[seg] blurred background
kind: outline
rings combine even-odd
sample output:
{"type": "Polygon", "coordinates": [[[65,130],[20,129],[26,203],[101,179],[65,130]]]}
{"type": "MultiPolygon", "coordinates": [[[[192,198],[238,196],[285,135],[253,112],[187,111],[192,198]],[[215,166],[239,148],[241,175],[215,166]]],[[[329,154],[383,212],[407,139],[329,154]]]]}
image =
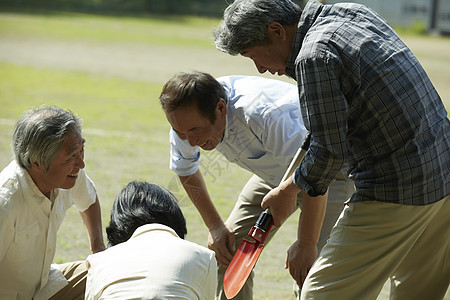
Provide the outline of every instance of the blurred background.
{"type": "MultiPolygon", "coordinates": [[[[60,10],[95,13],[106,14],[149,14],[180,15],[190,15],[214,17],[218,17],[222,16],[223,10],[232,0],[123,0],[42,0],[38,1],[28,0],[1,0],[0,4],[6,7],[20,9],[24,7],[36,9],[43,9],[60,10]]],[[[414,27],[418,30],[425,32],[431,32],[441,34],[450,34],[450,0],[349,0],[345,1],[333,0],[320,0],[318,1],[327,4],[333,4],[339,2],[354,2],[363,4],[372,8],[382,15],[393,26],[414,27]]],[[[308,0],[292,0],[303,7],[308,0]]]]}

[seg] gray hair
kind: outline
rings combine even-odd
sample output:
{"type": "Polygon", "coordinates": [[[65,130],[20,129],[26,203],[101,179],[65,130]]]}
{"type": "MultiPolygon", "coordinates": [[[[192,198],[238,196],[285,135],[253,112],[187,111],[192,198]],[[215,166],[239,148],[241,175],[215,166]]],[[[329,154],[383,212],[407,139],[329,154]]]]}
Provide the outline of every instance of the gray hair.
{"type": "Polygon", "coordinates": [[[298,5],[289,0],[236,0],[224,10],[224,18],[219,27],[213,30],[213,35],[215,42],[216,48],[232,55],[237,55],[243,50],[250,47],[269,44],[267,29],[269,24],[275,22],[285,26],[295,25],[299,20],[302,10],[298,5]]]}
{"type": "Polygon", "coordinates": [[[43,106],[34,109],[26,113],[18,120],[13,134],[11,146],[16,160],[21,167],[25,169],[32,169],[32,163],[37,163],[44,166],[48,170],[52,161],[62,147],[66,133],[79,131],[81,134],[81,119],[77,118],[72,112],[64,110],[55,106],[43,106]]]}

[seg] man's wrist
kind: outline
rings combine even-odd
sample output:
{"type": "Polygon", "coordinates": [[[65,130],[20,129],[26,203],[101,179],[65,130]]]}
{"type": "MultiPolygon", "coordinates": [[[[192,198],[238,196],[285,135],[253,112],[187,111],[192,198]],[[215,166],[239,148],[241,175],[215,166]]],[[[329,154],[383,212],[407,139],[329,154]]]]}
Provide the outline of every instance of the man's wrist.
{"type": "Polygon", "coordinates": [[[288,193],[289,194],[295,194],[295,195],[302,191],[299,187],[296,186],[292,180],[292,177],[290,177],[281,184],[281,189],[288,193]]]}
{"type": "Polygon", "coordinates": [[[219,219],[218,219],[213,222],[209,222],[209,224],[206,224],[208,228],[209,231],[212,231],[218,228],[224,227],[225,225],[225,224],[221,218],[219,216],[219,219]]]}
{"type": "Polygon", "coordinates": [[[94,242],[91,246],[91,253],[95,253],[105,250],[106,248],[104,243],[102,239],[101,241],[100,238],[98,241],[94,242]]]}
{"type": "Polygon", "coordinates": [[[299,237],[297,245],[299,247],[316,247],[318,242],[313,238],[305,238],[299,237]]]}

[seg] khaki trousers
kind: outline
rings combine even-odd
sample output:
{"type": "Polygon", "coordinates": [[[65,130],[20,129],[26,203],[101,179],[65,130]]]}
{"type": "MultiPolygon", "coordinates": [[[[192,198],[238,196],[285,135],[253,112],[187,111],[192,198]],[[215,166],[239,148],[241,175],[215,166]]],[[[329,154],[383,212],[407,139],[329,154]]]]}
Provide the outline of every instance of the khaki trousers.
{"type": "Polygon", "coordinates": [[[322,251],[309,273],[302,290],[301,299],[348,299],[376,299],[386,280],[391,278],[391,288],[390,299],[419,300],[443,299],[450,282],[450,197],[448,196],[439,202],[424,206],[410,206],[378,202],[360,202],[347,205],[332,232],[329,241],[322,251]]]}
{"type": "MultiPolygon", "coordinates": [[[[274,187],[256,175],[253,175],[244,187],[239,196],[234,208],[226,222],[235,231],[236,248],[237,250],[243,238],[246,237],[251,228],[255,225],[257,219],[263,210],[260,205],[264,196],[274,187]]],[[[320,237],[318,246],[320,250],[324,246],[332,228],[344,207],[344,202],[350,198],[354,191],[354,183],[341,173],[337,173],[336,180],[329,186],[329,193],[325,218],[320,237]]],[[[250,300],[253,299],[253,281],[254,273],[252,272],[242,289],[234,299],[250,300]]],[[[226,299],[223,289],[223,280],[226,269],[220,265],[218,273],[218,286],[216,295],[216,299],[226,299]]],[[[267,247],[278,228],[273,227],[265,243],[267,247]]],[[[301,192],[298,199],[298,205],[301,209],[302,204],[301,192]]],[[[289,249],[281,249],[286,251],[289,249]]]]}
{"type": "Polygon", "coordinates": [[[86,283],[87,274],[87,270],[85,261],[77,261],[58,265],[64,276],[68,280],[69,284],[59,291],[53,296],[49,300],[82,300],[84,299],[86,283]]]}

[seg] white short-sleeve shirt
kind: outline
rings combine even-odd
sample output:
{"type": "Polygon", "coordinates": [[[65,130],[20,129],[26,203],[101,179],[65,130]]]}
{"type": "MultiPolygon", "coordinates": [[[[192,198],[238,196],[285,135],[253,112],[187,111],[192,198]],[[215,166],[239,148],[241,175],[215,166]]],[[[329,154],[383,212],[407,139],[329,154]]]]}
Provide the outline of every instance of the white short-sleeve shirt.
{"type": "Polygon", "coordinates": [[[70,189],[55,189],[51,192],[51,196],[54,200],[53,205],[49,199],[39,190],[26,170],[23,169],[13,160],[0,174],[0,299],[33,299],[45,298],[57,291],[67,283],[60,270],[51,266],[55,254],[57,233],[68,208],[74,205],[79,211],[84,211],[96,201],[96,191],[94,183],[89,179],[84,170],[80,170],[75,186],[70,189]],[[49,282],[49,278],[57,283],[49,282]]]}

